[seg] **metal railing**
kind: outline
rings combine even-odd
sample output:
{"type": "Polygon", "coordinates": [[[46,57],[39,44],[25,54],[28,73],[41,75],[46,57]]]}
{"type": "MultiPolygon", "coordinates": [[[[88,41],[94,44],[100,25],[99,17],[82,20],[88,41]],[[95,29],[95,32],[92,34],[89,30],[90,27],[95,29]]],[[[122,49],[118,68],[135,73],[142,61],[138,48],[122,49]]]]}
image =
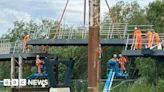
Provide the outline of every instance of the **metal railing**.
{"type": "Polygon", "coordinates": [[[48,25],[49,24],[45,25],[42,25],[36,26],[30,29],[29,34],[31,39],[45,38],[49,37],[50,33],[50,31],[53,27],[53,25],[52,24],[48,25]]]}
{"type": "MultiPolygon", "coordinates": [[[[54,36],[55,34],[55,39],[87,39],[88,37],[88,31],[89,33],[88,27],[73,27],[63,26],[60,30],[60,31],[55,33],[54,36]]],[[[122,38],[124,39],[126,37],[127,33],[126,31],[127,27],[127,23],[114,23],[116,24],[112,24],[112,26],[103,26],[103,24],[100,28],[100,37],[103,39],[118,38],[122,38]]]]}
{"type": "Polygon", "coordinates": [[[125,50],[127,50],[129,41],[129,35],[127,35],[127,39],[126,43],[125,50]]]}
{"type": "Polygon", "coordinates": [[[29,51],[25,51],[25,48],[23,48],[23,41],[19,40],[15,41],[17,42],[6,42],[2,41],[4,42],[0,44],[0,54],[9,54],[24,53],[41,53],[42,51],[42,47],[40,47],[34,46],[36,47],[29,46],[29,51]]]}
{"type": "MultiPolygon", "coordinates": [[[[135,50],[136,39],[135,38],[133,34],[129,34],[127,38],[126,47],[125,45],[125,50],[135,50]],[[130,46],[130,47],[129,48],[129,46],[130,46]]],[[[142,48],[148,48],[147,46],[148,46],[147,40],[146,37],[146,33],[143,33],[142,36],[142,48]]],[[[159,33],[161,42],[161,45],[164,46],[164,33],[159,33]]],[[[157,46],[154,38],[152,38],[153,42],[152,40],[152,47],[154,48],[150,48],[151,49],[158,49],[154,47],[158,47],[157,46]]]]}
{"type": "Polygon", "coordinates": [[[17,41],[12,43],[16,44],[13,46],[13,49],[11,49],[11,52],[9,52],[14,54],[15,53],[22,53],[23,49],[23,41],[17,41]]]}
{"type": "Polygon", "coordinates": [[[18,53],[22,52],[23,48],[23,46],[22,42],[18,41],[14,42],[5,42],[0,44],[0,54],[7,54],[12,53],[10,54],[18,53]]]}
{"type": "MultiPolygon", "coordinates": [[[[104,25],[106,24],[104,24],[100,26],[100,38],[103,39],[110,39],[115,38],[126,39],[128,34],[132,33],[134,31],[134,27],[139,26],[140,26],[141,30],[144,32],[149,31],[147,30],[152,30],[153,25],[129,25],[126,23],[117,23],[113,24],[104,25]]],[[[54,34],[56,38],[54,39],[87,39],[88,37],[89,31],[88,27],[74,27],[62,26],[62,27],[59,32],[57,32],[54,34]]]]}
{"type": "Polygon", "coordinates": [[[5,54],[10,52],[11,44],[10,45],[10,40],[8,39],[0,39],[0,53],[4,53],[5,54]]]}
{"type": "MultiPolygon", "coordinates": [[[[87,26],[70,26],[63,24],[65,25],[60,25],[60,29],[58,30],[59,29],[55,29],[54,30],[53,25],[38,27],[34,29],[32,33],[32,37],[30,38],[35,39],[41,39],[39,38],[43,39],[52,38],[54,37],[54,39],[87,39],[88,37],[89,27],[87,26]]],[[[128,25],[128,23],[113,23],[105,22],[100,25],[100,35],[101,39],[108,39],[115,38],[126,39],[128,34],[133,32],[134,31],[134,27],[139,26],[143,32],[150,30],[152,30],[153,26],[154,25],[128,25]]]]}

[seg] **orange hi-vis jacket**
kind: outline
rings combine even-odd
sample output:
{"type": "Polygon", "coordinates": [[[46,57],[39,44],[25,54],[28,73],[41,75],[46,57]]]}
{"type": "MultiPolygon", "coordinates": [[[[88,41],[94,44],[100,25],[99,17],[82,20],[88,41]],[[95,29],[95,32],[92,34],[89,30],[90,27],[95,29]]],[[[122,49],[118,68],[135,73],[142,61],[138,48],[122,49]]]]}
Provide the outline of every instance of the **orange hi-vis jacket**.
{"type": "Polygon", "coordinates": [[[153,35],[153,33],[149,31],[146,33],[146,36],[147,40],[152,39],[153,35]]]}
{"type": "Polygon", "coordinates": [[[161,44],[160,43],[160,37],[158,33],[154,33],[154,37],[157,45],[161,44]]]}
{"type": "Polygon", "coordinates": [[[41,65],[42,61],[40,59],[36,59],[36,66],[39,74],[41,74],[41,65]]]}
{"type": "Polygon", "coordinates": [[[146,33],[146,40],[149,48],[152,47],[153,37],[153,33],[149,31],[146,33]]]}
{"type": "Polygon", "coordinates": [[[142,46],[142,33],[140,29],[138,29],[134,31],[134,35],[136,42],[135,43],[135,47],[136,49],[140,48],[141,50],[142,46]]]}
{"type": "Polygon", "coordinates": [[[24,41],[23,42],[24,48],[26,48],[27,50],[28,46],[27,44],[26,44],[29,39],[30,39],[29,35],[25,35],[24,37],[24,41]]]}
{"type": "Polygon", "coordinates": [[[126,68],[125,65],[126,61],[127,63],[127,59],[126,58],[122,56],[122,57],[119,58],[119,62],[120,66],[121,69],[125,69],[126,68]]]}
{"type": "Polygon", "coordinates": [[[134,33],[135,38],[142,38],[142,32],[140,30],[136,30],[134,33]]]}

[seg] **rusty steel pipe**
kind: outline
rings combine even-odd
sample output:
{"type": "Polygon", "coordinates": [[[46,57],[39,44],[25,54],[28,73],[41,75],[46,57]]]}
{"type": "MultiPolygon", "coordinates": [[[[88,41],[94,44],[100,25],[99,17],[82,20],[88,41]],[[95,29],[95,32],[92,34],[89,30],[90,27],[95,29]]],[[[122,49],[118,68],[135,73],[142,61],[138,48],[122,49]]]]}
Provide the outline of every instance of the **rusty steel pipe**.
{"type": "Polygon", "coordinates": [[[100,55],[99,51],[100,37],[100,0],[89,0],[89,31],[88,48],[88,92],[99,92],[99,85],[100,77],[99,72],[100,74],[99,69],[99,53],[100,55]]]}

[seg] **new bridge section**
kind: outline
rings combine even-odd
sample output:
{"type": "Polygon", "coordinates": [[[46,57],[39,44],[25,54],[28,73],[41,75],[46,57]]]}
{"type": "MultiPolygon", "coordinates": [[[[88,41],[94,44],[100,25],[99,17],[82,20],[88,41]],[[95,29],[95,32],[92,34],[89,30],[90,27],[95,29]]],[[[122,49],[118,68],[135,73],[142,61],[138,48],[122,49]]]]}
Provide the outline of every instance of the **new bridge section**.
{"type": "Polygon", "coordinates": [[[150,50],[146,49],[148,50],[144,49],[142,50],[123,50],[122,54],[125,56],[132,57],[150,57],[148,56],[154,57],[152,56],[157,57],[163,57],[164,55],[164,50],[150,50]]]}
{"type": "Polygon", "coordinates": [[[18,59],[20,55],[23,59],[30,60],[35,60],[36,59],[36,55],[40,55],[40,58],[51,57],[55,57],[51,54],[41,53],[16,53],[14,54],[0,54],[0,62],[3,61],[11,61],[11,57],[17,58],[18,59]]]}
{"type": "MultiPolygon", "coordinates": [[[[70,46],[68,45],[72,46],[70,45],[75,46],[87,46],[88,44],[88,40],[86,39],[37,39],[35,40],[31,40],[26,43],[29,45],[41,45],[56,46],[70,46]]],[[[102,46],[110,46],[108,45],[113,46],[125,46],[127,42],[127,40],[125,39],[101,39],[100,42],[102,46]]]]}
{"type": "MultiPolygon", "coordinates": [[[[85,27],[72,27],[62,26],[60,30],[55,32],[54,33],[47,30],[42,36],[40,32],[35,32],[35,36],[29,41],[26,43],[29,45],[40,45],[57,46],[66,46],[70,45],[75,46],[87,46],[88,44],[88,37],[89,31],[87,26],[85,27]]],[[[117,23],[111,24],[113,23],[108,23],[106,24],[102,24],[100,28],[100,42],[102,46],[125,46],[128,42],[128,46],[130,44],[134,44],[133,37],[134,39],[133,33],[134,35],[134,27],[139,26],[142,30],[143,33],[146,33],[148,29],[149,30],[152,30],[152,26],[154,25],[129,25],[126,23],[117,23]]]]}

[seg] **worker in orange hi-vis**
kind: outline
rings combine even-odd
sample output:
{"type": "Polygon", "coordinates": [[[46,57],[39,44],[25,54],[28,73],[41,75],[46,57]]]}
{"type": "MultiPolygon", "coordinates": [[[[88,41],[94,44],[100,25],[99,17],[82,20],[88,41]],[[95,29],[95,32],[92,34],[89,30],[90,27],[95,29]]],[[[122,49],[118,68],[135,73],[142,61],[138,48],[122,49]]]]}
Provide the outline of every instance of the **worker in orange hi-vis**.
{"type": "MultiPolygon", "coordinates": [[[[28,32],[25,32],[23,44],[23,50],[30,50],[29,49],[27,43],[27,42],[30,38],[28,34],[26,33],[28,32]]],[[[23,51],[23,52],[24,52],[25,51],[23,51]]]]}
{"type": "Polygon", "coordinates": [[[154,31],[153,30],[153,35],[155,39],[157,47],[157,49],[162,49],[161,42],[159,34],[154,31]]]}
{"type": "Polygon", "coordinates": [[[121,55],[123,54],[119,54],[119,62],[121,71],[126,73],[126,68],[125,64],[127,61],[127,59],[123,56],[121,55]]]}
{"type": "Polygon", "coordinates": [[[135,49],[142,49],[142,33],[139,27],[135,27],[134,30],[135,44],[135,49]]]}
{"type": "Polygon", "coordinates": [[[146,39],[148,47],[149,48],[153,47],[152,46],[153,38],[153,33],[150,31],[149,30],[146,34],[146,39]]]}
{"type": "Polygon", "coordinates": [[[36,57],[36,65],[38,72],[38,74],[41,74],[41,65],[42,61],[40,60],[40,56],[38,54],[36,57]]]}

